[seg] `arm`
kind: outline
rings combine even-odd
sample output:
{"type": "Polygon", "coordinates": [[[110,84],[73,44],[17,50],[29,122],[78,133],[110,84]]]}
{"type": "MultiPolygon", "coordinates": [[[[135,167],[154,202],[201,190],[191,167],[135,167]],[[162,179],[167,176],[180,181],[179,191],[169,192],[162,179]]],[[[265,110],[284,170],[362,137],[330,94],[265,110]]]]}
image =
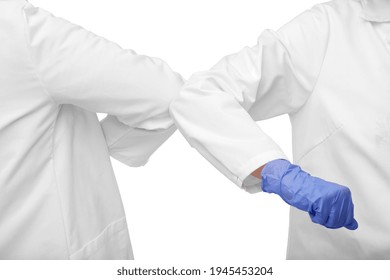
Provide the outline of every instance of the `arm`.
{"type": "Polygon", "coordinates": [[[189,142],[194,147],[219,170],[236,184],[249,192],[263,191],[278,194],[287,203],[309,213],[312,221],[330,228],[346,227],[350,229],[357,229],[357,224],[353,217],[353,206],[350,192],[348,188],[313,177],[296,166],[289,163],[280,149],[254,122],[282,114],[290,114],[300,110],[312,93],[322,66],[327,47],[328,23],[326,11],[320,4],[311,10],[305,12],[283,27],[277,32],[267,30],[259,37],[257,45],[245,48],[239,52],[225,57],[209,71],[201,72],[193,75],[183,88],[180,95],[171,106],[171,112],[180,130],[189,142]]]}
{"type": "Polygon", "coordinates": [[[99,112],[109,114],[101,123],[112,156],[129,165],[140,165],[146,162],[151,153],[174,132],[175,127],[168,110],[170,102],[178,93],[183,81],[179,74],[174,72],[161,60],[137,54],[133,51],[123,49],[115,44],[65,20],[55,17],[47,12],[29,4],[24,8],[26,23],[26,38],[30,47],[32,59],[36,67],[36,72],[47,92],[56,104],[71,104],[93,112],[99,112]]]}
{"type": "Polygon", "coordinates": [[[184,86],[179,96],[172,104],[170,110],[179,129],[193,147],[197,149],[202,155],[227,177],[240,187],[250,192],[261,191],[259,187],[253,188],[244,182],[252,172],[270,161],[277,159],[287,159],[284,154],[274,141],[267,136],[255,122],[282,114],[288,114],[299,110],[310,96],[320,71],[326,50],[328,25],[326,13],[320,5],[313,9],[305,12],[276,32],[269,30],[264,31],[259,37],[256,45],[252,47],[246,47],[237,53],[226,56],[208,71],[201,72],[194,74],[184,86]]]}
{"type": "Polygon", "coordinates": [[[253,171],[251,175],[259,179],[261,179],[261,175],[263,168],[264,170],[265,165],[264,165],[260,167],[254,171],[253,171]]]}

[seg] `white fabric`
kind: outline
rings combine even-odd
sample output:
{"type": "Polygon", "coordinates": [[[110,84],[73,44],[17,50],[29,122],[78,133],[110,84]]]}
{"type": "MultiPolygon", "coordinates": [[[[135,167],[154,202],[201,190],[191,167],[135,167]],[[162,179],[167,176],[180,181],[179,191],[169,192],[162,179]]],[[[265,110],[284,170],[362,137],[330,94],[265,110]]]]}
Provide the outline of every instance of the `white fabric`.
{"type": "Polygon", "coordinates": [[[168,108],[171,101],[179,91],[183,79],[160,60],[138,55],[62,19],[57,18],[23,0],[0,0],[0,210],[0,259],[133,259],[124,211],[110,160],[110,155],[128,165],[136,166],[145,164],[150,156],[175,130],[168,108]],[[96,112],[110,114],[99,124],[96,112]]]}
{"type": "Polygon", "coordinates": [[[282,114],[289,114],[292,123],[294,161],[307,171],[316,176],[348,186],[352,192],[359,229],[355,231],[344,229],[330,230],[311,222],[307,213],[291,208],[287,259],[390,259],[390,139],[390,21],[390,0],[365,1],[349,0],[337,0],[317,5],[301,14],[277,31],[266,30],[260,36],[255,46],[225,57],[209,71],[194,74],[183,88],[179,98],[171,105],[171,112],[175,119],[178,127],[193,147],[197,148],[211,163],[240,187],[247,188],[242,182],[253,171],[271,159],[284,158],[283,153],[260,129],[255,122],[282,114]]]}

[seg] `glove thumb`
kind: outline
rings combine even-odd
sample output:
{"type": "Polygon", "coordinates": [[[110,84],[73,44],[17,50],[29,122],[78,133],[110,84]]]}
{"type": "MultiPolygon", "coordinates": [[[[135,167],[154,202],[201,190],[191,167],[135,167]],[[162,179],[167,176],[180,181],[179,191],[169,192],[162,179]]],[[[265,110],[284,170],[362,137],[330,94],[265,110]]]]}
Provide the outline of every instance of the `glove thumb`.
{"type": "Polygon", "coordinates": [[[358,227],[358,222],[354,219],[353,218],[353,222],[345,226],[345,228],[349,229],[350,230],[356,230],[358,227]]]}

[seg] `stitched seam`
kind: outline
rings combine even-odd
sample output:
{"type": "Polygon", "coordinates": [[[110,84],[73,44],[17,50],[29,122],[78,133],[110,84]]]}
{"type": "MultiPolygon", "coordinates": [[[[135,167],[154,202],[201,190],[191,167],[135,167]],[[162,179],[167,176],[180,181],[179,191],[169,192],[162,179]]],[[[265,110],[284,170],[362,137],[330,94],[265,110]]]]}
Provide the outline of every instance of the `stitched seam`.
{"type": "Polygon", "coordinates": [[[30,34],[28,28],[28,20],[24,9],[29,5],[32,5],[27,2],[25,6],[24,6],[22,10],[23,25],[24,31],[24,39],[27,50],[29,55],[29,59],[33,68],[33,71],[35,76],[39,82],[43,89],[46,94],[54,104],[58,106],[60,105],[49,92],[44,82],[39,73],[37,65],[33,57],[33,54],[29,39],[30,38],[30,34]]]}
{"type": "Polygon", "coordinates": [[[51,135],[51,143],[50,160],[53,171],[54,178],[56,191],[57,193],[57,198],[59,202],[59,206],[61,215],[62,222],[65,238],[67,245],[68,259],[70,256],[70,241],[67,233],[68,231],[65,221],[64,210],[63,203],[61,198],[59,185],[55,167],[54,164],[55,159],[54,158],[54,128],[56,124],[60,110],[58,110],[56,119],[53,123],[51,130],[52,130],[51,135]]]}
{"type": "MultiPolygon", "coordinates": [[[[74,253],[73,253],[69,256],[71,257],[77,254],[83,250],[87,247],[92,243],[99,239],[102,235],[104,235],[111,226],[122,221],[123,219],[124,221],[126,217],[124,216],[112,222],[103,229],[100,234],[99,234],[94,238],[85,244],[78,250],[74,253]]],[[[121,230],[118,230],[113,233],[116,233],[120,231],[121,230]]]]}
{"type": "Polygon", "coordinates": [[[57,194],[57,198],[59,202],[60,214],[62,221],[63,228],[66,244],[68,259],[70,255],[70,243],[69,238],[67,234],[67,229],[65,224],[65,220],[63,207],[60,195],[58,180],[56,175],[56,171],[54,165],[54,130],[58,117],[62,105],[60,105],[54,100],[53,96],[49,93],[42,80],[38,73],[37,68],[35,64],[33,59],[31,47],[28,40],[28,34],[29,34],[27,26],[27,18],[24,9],[27,7],[25,6],[32,5],[27,2],[26,3],[21,10],[22,14],[22,18],[24,33],[24,40],[29,56],[30,61],[33,67],[35,77],[36,77],[42,87],[43,90],[49,98],[57,107],[57,114],[55,120],[54,120],[50,129],[51,131],[51,138],[50,157],[50,161],[53,172],[54,180],[57,194]]]}
{"type": "Polygon", "coordinates": [[[331,29],[330,22],[329,14],[326,8],[322,6],[325,11],[327,17],[328,27],[327,40],[327,44],[325,49],[325,53],[319,70],[318,74],[312,88],[311,93],[310,95],[302,105],[302,106],[293,112],[291,113],[293,114],[299,112],[304,106],[312,97],[315,90],[317,86],[319,79],[320,78],[323,71],[323,66],[326,59],[328,55],[329,44],[330,38],[331,29]]]}
{"type": "Polygon", "coordinates": [[[323,144],[326,141],[332,136],[336,133],[341,130],[341,129],[344,125],[342,124],[335,129],[328,135],[318,143],[316,144],[308,150],[297,160],[296,161],[298,165],[300,161],[315,149],[319,146],[323,144]]]}
{"type": "MultiPolygon", "coordinates": [[[[325,50],[325,51],[321,65],[315,81],[310,92],[310,95],[308,96],[303,104],[295,110],[289,113],[290,115],[299,112],[312,97],[314,92],[316,88],[320,77],[323,70],[323,66],[326,59],[328,55],[329,44],[330,30],[331,29],[330,24],[329,14],[326,8],[322,6],[326,13],[328,25],[328,33],[327,44],[325,50]]],[[[288,50],[287,47],[282,40],[278,37],[277,37],[280,42],[284,47],[287,51],[288,50]]]]}
{"type": "Polygon", "coordinates": [[[57,192],[57,196],[59,201],[59,204],[61,215],[66,242],[67,242],[68,258],[70,257],[70,241],[67,233],[68,231],[65,221],[64,210],[63,203],[61,199],[60,191],[56,171],[54,164],[55,159],[54,158],[54,128],[56,124],[60,110],[58,110],[56,119],[55,120],[52,127],[51,139],[52,137],[51,144],[51,163],[53,171],[56,188],[57,192]]]}
{"type": "Polygon", "coordinates": [[[133,129],[132,127],[129,127],[124,134],[120,136],[116,139],[110,144],[108,146],[109,150],[110,149],[122,139],[126,137],[133,129]]]}

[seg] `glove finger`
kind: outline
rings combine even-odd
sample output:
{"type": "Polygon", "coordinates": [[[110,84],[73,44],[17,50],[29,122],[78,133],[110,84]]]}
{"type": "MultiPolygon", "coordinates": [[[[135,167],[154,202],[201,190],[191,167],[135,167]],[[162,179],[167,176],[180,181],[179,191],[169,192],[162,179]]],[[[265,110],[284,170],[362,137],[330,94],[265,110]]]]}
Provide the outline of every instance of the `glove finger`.
{"type": "Polygon", "coordinates": [[[345,226],[346,228],[352,230],[356,230],[358,228],[358,224],[357,222],[354,218],[354,205],[351,200],[348,209],[348,217],[346,221],[345,226]]]}
{"type": "Polygon", "coordinates": [[[353,205],[351,194],[348,198],[349,200],[348,207],[348,211],[347,218],[345,222],[345,227],[348,229],[353,230],[357,229],[358,225],[357,221],[354,218],[354,203],[353,205]]]}
{"type": "Polygon", "coordinates": [[[346,225],[351,223],[353,218],[353,205],[350,196],[348,192],[343,192],[345,193],[340,193],[336,200],[335,200],[327,223],[326,226],[330,228],[340,228],[346,225]],[[351,207],[352,204],[352,208],[351,207]]]}
{"type": "Polygon", "coordinates": [[[309,215],[313,223],[315,223],[323,225],[327,222],[328,216],[324,217],[320,212],[309,212],[309,215]]]}
{"type": "Polygon", "coordinates": [[[358,227],[358,222],[354,219],[353,218],[353,222],[345,226],[345,228],[349,229],[350,230],[356,230],[358,227]]]}

